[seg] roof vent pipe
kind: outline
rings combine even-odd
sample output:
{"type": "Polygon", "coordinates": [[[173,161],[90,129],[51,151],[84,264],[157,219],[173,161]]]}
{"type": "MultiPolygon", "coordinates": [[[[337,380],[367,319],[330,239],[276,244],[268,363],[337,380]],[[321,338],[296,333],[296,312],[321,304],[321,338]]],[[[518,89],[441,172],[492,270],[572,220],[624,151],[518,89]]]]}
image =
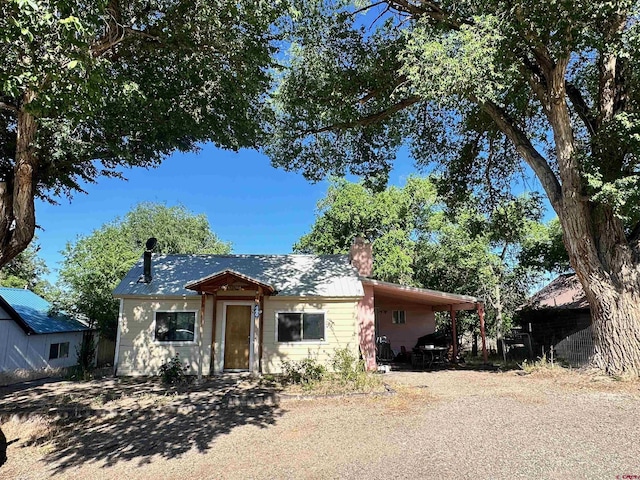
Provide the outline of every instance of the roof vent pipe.
{"type": "Polygon", "coordinates": [[[144,283],[150,283],[152,279],[151,268],[152,252],[155,247],[157,243],[157,238],[152,237],[147,240],[146,245],[145,244],[146,249],[143,255],[143,279],[144,283]]]}

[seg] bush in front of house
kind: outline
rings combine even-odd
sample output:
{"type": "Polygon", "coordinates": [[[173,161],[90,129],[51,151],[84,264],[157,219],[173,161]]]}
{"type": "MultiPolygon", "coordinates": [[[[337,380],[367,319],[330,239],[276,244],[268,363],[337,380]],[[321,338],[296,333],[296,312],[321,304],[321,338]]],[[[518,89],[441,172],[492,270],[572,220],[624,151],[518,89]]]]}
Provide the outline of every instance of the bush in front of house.
{"type": "Polygon", "coordinates": [[[171,385],[183,384],[188,382],[188,377],[186,373],[188,371],[189,367],[183,364],[177,352],[174,357],[160,366],[159,370],[161,379],[164,384],[171,385]]]}
{"type": "Polygon", "coordinates": [[[283,377],[284,383],[291,384],[299,384],[304,386],[308,386],[320,381],[321,381],[327,372],[325,367],[319,363],[316,359],[309,357],[299,361],[283,360],[282,364],[283,370],[283,377]]]}
{"type": "Polygon", "coordinates": [[[299,361],[283,360],[282,364],[283,368],[282,383],[290,385],[298,385],[305,391],[317,394],[337,394],[361,392],[370,392],[381,386],[382,382],[379,377],[366,371],[364,361],[358,358],[356,354],[349,348],[342,348],[334,351],[329,361],[329,370],[313,358],[309,357],[299,361]]]}

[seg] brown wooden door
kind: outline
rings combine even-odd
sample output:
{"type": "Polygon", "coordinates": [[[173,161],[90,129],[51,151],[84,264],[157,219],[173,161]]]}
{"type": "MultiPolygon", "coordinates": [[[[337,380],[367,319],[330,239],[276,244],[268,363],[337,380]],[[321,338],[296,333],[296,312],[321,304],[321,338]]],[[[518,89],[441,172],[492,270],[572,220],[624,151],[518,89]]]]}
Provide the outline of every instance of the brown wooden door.
{"type": "Polygon", "coordinates": [[[251,306],[245,305],[229,305],[226,309],[225,344],[224,349],[224,369],[232,369],[249,370],[249,356],[251,324],[251,306]]]}

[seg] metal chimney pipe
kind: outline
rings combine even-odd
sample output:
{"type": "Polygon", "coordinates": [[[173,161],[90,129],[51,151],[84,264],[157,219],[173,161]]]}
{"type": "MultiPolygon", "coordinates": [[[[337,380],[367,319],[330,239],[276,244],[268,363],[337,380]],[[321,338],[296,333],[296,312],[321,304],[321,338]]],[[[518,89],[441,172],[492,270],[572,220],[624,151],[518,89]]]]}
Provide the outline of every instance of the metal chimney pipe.
{"type": "Polygon", "coordinates": [[[143,257],[143,273],[144,283],[150,283],[152,279],[151,270],[151,263],[152,253],[149,251],[145,251],[143,257]]]}

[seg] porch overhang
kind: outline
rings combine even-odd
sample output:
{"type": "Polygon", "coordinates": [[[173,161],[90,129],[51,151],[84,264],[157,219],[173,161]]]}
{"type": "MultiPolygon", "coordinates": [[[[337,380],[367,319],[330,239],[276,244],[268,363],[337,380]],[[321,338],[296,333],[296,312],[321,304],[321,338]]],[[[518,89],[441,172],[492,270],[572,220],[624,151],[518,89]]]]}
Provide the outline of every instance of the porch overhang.
{"type": "Polygon", "coordinates": [[[409,304],[430,306],[433,312],[448,311],[451,317],[453,341],[453,358],[457,357],[456,311],[477,311],[480,323],[480,330],[482,342],[482,350],[485,364],[488,360],[488,353],[486,347],[486,339],[484,319],[484,302],[481,298],[422,288],[406,286],[398,284],[365,278],[362,282],[364,286],[370,286],[373,290],[374,302],[378,300],[395,301],[409,304]]]}
{"type": "Polygon", "coordinates": [[[222,291],[245,291],[247,290],[258,291],[266,295],[273,295],[277,293],[275,287],[256,279],[233,270],[223,270],[186,284],[185,288],[199,293],[212,294],[222,291]]]}
{"type": "Polygon", "coordinates": [[[462,310],[476,310],[479,303],[484,304],[483,300],[476,297],[456,294],[429,289],[406,286],[398,284],[370,279],[363,279],[362,283],[373,287],[376,298],[384,297],[418,304],[431,306],[433,311],[450,311],[452,308],[457,311],[462,310]]]}

